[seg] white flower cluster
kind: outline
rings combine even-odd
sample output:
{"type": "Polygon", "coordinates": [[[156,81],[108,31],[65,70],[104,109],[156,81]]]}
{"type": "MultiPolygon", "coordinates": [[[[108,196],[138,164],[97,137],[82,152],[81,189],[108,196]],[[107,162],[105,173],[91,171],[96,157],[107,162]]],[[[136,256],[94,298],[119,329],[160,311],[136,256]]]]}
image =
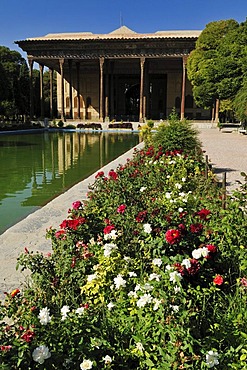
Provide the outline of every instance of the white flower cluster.
{"type": "Polygon", "coordinates": [[[51,357],[51,353],[49,352],[49,348],[47,346],[43,345],[40,346],[34,349],[33,354],[32,352],[32,357],[34,361],[40,363],[38,364],[43,364],[45,360],[51,357]]]}
{"type": "Polygon", "coordinates": [[[201,247],[203,248],[199,248],[192,251],[192,257],[195,259],[200,259],[202,257],[207,257],[209,253],[209,251],[207,247],[201,247]]]}
{"type": "Polygon", "coordinates": [[[115,240],[117,239],[119,235],[117,231],[114,229],[109,233],[104,235],[104,239],[107,240],[115,240]]]}
{"type": "Polygon", "coordinates": [[[214,366],[219,364],[218,357],[219,357],[218,352],[217,352],[210,350],[206,355],[206,362],[208,367],[210,368],[214,367],[214,366]]]}
{"type": "Polygon", "coordinates": [[[112,251],[116,250],[117,248],[116,244],[112,243],[106,243],[103,247],[104,251],[104,255],[105,257],[109,257],[111,255],[112,251]]]}

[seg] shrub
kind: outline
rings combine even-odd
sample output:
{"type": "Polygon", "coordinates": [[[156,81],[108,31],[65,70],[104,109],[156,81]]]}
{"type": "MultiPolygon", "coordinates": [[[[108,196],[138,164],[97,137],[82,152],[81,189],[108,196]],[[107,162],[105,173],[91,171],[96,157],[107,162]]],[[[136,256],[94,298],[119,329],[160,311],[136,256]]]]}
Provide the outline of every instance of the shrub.
{"type": "Polygon", "coordinates": [[[62,128],[64,126],[64,122],[61,120],[59,120],[59,122],[57,124],[59,128],[62,128]]]}
{"type": "Polygon", "coordinates": [[[160,124],[158,128],[156,133],[153,138],[154,144],[157,148],[160,145],[167,150],[182,150],[185,152],[192,151],[200,149],[200,143],[198,139],[198,135],[197,131],[193,127],[191,123],[186,120],[180,121],[175,113],[172,113],[169,118],[168,123],[164,123],[160,124]]]}

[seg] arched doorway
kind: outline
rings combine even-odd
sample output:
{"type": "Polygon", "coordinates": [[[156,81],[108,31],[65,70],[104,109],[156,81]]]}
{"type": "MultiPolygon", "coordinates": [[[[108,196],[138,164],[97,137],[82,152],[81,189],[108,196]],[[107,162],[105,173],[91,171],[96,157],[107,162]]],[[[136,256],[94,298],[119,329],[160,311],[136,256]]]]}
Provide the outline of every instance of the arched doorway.
{"type": "Polygon", "coordinates": [[[125,109],[126,115],[130,117],[130,119],[135,121],[138,120],[139,116],[140,98],[140,84],[138,83],[128,87],[125,92],[125,109]]]}

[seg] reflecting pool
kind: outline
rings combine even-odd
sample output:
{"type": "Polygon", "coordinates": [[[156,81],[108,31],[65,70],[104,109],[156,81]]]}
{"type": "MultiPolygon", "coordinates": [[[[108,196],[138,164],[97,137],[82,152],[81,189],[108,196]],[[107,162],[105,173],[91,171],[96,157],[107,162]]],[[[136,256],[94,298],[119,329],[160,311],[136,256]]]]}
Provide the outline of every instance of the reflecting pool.
{"type": "Polygon", "coordinates": [[[107,132],[101,133],[63,132],[45,132],[36,134],[0,135],[0,234],[5,230],[75,184],[87,177],[100,168],[133,147],[139,143],[139,135],[132,133],[109,133],[107,132]]]}

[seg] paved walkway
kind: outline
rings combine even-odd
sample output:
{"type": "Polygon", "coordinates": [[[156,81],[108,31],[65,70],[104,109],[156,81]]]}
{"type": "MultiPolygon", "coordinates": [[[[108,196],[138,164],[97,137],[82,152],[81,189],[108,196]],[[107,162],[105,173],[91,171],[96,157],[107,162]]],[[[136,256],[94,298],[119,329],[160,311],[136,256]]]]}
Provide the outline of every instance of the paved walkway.
{"type": "MultiPolygon", "coordinates": [[[[67,216],[68,210],[74,201],[85,199],[88,191],[88,185],[93,183],[95,178],[95,173],[83,181],[79,183],[63,194],[59,196],[46,205],[6,231],[0,237],[0,299],[4,296],[3,291],[9,291],[20,286],[26,277],[15,269],[17,257],[27,247],[29,250],[47,252],[51,250],[51,241],[45,239],[46,230],[51,226],[57,229],[60,224],[67,216]]],[[[219,175],[223,172],[227,172],[227,188],[229,192],[237,186],[236,180],[241,180],[240,171],[247,172],[247,136],[243,136],[237,133],[222,133],[216,128],[200,129],[199,137],[214,168],[219,175]]],[[[107,174],[111,168],[115,168],[121,163],[125,163],[127,158],[131,157],[134,149],[132,149],[101,169],[107,174]]]]}
{"type": "Polygon", "coordinates": [[[234,132],[229,133],[225,132],[221,132],[218,128],[209,128],[207,129],[200,129],[199,137],[203,145],[203,149],[205,150],[214,169],[214,171],[221,179],[224,172],[226,173],[227,189],[228,193],[237,188],[239,188],[239,184],[237,181],[243,182],[243,177],[239,174],[244,171],[247,175],[247,136],[234,132]]]}

